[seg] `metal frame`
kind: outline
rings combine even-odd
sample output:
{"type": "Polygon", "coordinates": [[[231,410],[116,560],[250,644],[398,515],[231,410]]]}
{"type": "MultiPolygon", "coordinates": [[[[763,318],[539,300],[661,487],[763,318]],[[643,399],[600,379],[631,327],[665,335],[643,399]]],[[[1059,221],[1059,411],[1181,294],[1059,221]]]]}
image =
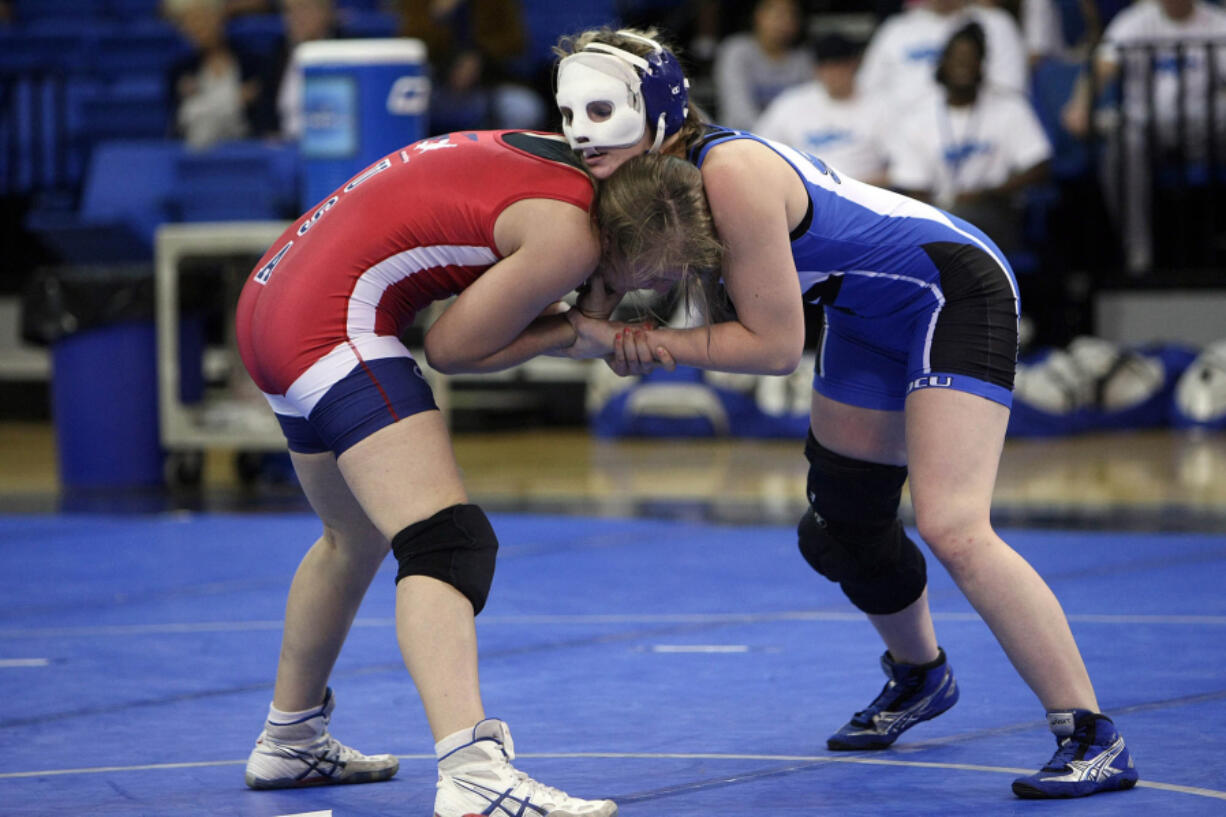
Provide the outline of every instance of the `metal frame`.
{"type": "Polygon", "coordinates": [[[241,411],[251,403],[226,398],[208,397],[199,405],[186,405],[180,401],[179,336],[179,262],[188,255],[250,253],[261,256],[287,226],[287,222],[221,222],[215,223],[167,224],[158,229],[155,239],[155,319],[157,344],[158,396],[161,442],[168,451],[229,447],[246,451],[283,451],[287,445],[271,411],[241,411]],[[217,408],[233,407],[231,423],[205,422],[206,410],[214,419],[221,414],[217,408]]]}
{"type": "MultiPolygon", "coordinates": [[[[167,451],[195,451],[211,448],[231,448],[243,451],[285,451],[285,439],[271,412],[263,406],[240,400],[209,395],[200,404],[188,405],[180,400],[179,339],[179,263],[189,255],[250,253],[261,256],[281,234],[289,222],[234,222],[162,224],[155,237],[155,317],[157,344],[158,398],[161,443],[167,451]]],[[[438,408],[449,422],[451,408],[483,409],[511,408],[518,402],[505,391],[483,392],[479,385],[513,382],[523,384],[587,381],[590,362],[540,356],[506,371],[486,374],[443,376],[425,364],[425,355],[412,350],[433,392],[438,408]],[[451,387],[452,380],[478,386],[455,393],[451,387]]],[[[446,303],[436,303],[420,318],[428,324],[441,313],[446,303]]]]}

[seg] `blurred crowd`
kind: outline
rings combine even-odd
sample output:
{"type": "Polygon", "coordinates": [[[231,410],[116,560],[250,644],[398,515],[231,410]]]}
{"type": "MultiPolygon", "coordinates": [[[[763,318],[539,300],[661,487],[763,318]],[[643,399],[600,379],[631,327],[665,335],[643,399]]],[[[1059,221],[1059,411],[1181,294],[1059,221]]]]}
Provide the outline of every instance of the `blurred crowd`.
{"type": "MultiPolygon", "coordinates": [[[[1028,173],[1050,153],[1031,105],[1033,70],[1047,61],[1091,67],[1100,85],[1109,77],[1115,46],[1145,37],[1198,38],[1226,35],[1226,14],[1211,0],[904,0],[841,4],[832,0],[631,0],[607,5],[609,25],[654,26],[684,59],[693,81],[692,97],[715,121],[828,154],[829,162],[867,181],[894,184],[892,173],[901,173],[898,186],[944,204],[1002,186],[1012,173],[1028,173]],[[973,155],[990,152],[984,145],[1008,137],[996,162],[976,163],[973,155]],[[933,172],[933,148],[943,148],[955,165],[943,174],[933,172]],[[924,155],[898,147],[924,132],[924,155]]],[[[478,127],[551,127],[556,121],[550,102],[549,53],[520,0],[154,0],[161,20],[174,26],[188,46],[165,80],[174,108],[168,131],[200,146],[247,136],[296,138],[294,48],[305,41],[371,35],[370,25],[350,26],[355,10],[382,15],[389,34],[417,38],[426,44],[432,83],[429,132],[478,127]],[[244,19],[275,20],[264,38],[231,36],[244,19]]],[[[1068,133],[1082,138],[1090,131],[1090,100],[1084,87],[1071,96],[1059,122],[1068,133]]],[[[20,25],[22,2],[0,0],[0,24],[20,25]]]]}
{"type": "MultiPolygon", "coordinates": [[[[1153,264],[1146,181],[1135,167],[1129,177],[1131,207],[1120,213],[1118,139],[1110,132],[1101,181],[1086,158],[1084,144],[1091,136],[1095,89],[1105,87],[1118,70],[1119,46],[1148,35],[1187,40],[1226,34],[1226,12],[1205,0],[927,0],[867,5],[791,0],[651,0],[615,6],[617,23],[657,28],[689,64],[693,99],[715,122],[748,130],[814,154],[848,176],[901,191],[949,210],[986,230],[1012,259],[1020,274],[1076,261],[1051,258],[1053,214],[1061,202],[1075,214],[1098,211],[1122,233],[1121,263],[1139,270],[1153,264]]],[[[175,133],[194,145],[246,135],[295,138],[298,80],[291,56],[295,45],[307,40],[351,36],[334,0],[165,0],[164,12],[194,45],[194,53],[174,69],[175,133]],[[255,56],[225,42],[226,16],[275,13],[284,17],[284,38],[273,53],[255,56]]],[[[428,133],[470,128],[557,128],[551,97],[550,61],[520,0],[396,0],[381,7],[395,16],[395,33],[425,42],[432,79],[428,133]]],[[[1047,316],[1027,323],[1051,342],[1086,326],[1087,316],[1067,314],[1073,278],[1026,280],[1029,314],[1047,316]]],[[[1187,119],[1204,123],[1204,96],[1184,91],[1195,110],[1187,119]]],[[[1156,115],[1173,120],[1170,100],[1156,115]]]]}
{"type": "MultiPolygon", "coordinates": [[[[312,40],[376,36],[408,36],[426,43],[431,84],[427,130],[430,134],[470,128],[558,128],[552,100],[552,44],[558,35],[596,22],[654,28],[680,54],[692,79],[691,98],[712,120],[812,152],[844,174],[933,202],[979,225],[1001,245],[1021,273],[1052,266],[1049,247],[1077,245],[1059,207],[1085,221],[1097,208],[1123,232],[1122,265],[1145,270],[1155,261],[1149,235],[1149,177],[1136,169],[1181,138],[1181,156],[1197,152],[1187,141],[1226,123],[1226,97],[1212,126],[1209,113],[1225,85],[1218,74],[1226,63],[1226,13],[1212,0],[776,0],[357,0],[148,0],[150,23],[174,29],[182,43],[163,78],[167,135],[198,149],[245,138],[291,142],[300,136],[301,71],[294,62],[295,47],[312,40]],[[1121,93],[1133,128],[1096,121],[1095,108],[1123,67],[1128,44],[1158,38],[1171,43],[1214,41],[1224,45],[1215,65],[1211,52],[1179,51],[1158,55],[1151,78],[1121,93]],[[1094,137],[1107,146],[1090,157],[1085,143],[1094,137]]],[[[22,16],[46,0],[0,0],[0,32],[30,24],[22,16]]],[[[1031,284],[1038,299],[1068,300],[1067,281],[1031,284]]],[[[105,0],[129,6],[142,0],[105,0]]]]}

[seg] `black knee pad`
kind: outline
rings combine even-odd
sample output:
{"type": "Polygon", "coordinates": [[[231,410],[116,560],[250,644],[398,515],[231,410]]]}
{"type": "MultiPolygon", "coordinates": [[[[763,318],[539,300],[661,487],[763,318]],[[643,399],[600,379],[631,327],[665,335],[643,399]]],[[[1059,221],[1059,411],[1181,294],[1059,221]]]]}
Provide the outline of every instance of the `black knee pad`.
{"type": "Polygon", "coordinates": [[[804,450],[810,465],[807,484],[810,507],[798,524],[798,543],[801,554],[818,573],[839,584],[851,602],[864,612],[879,615],[897,613],[918,599],[926,586],[926,562],[918,546],[907,537],[897,514],[907,467],[877,464],[842,456],[821,446],[810,432],[804,450]]]}
{"type": "Polygon", "coordinates": [[[487,600],[494,573],[498,541],[485,513],[477,505],[457,504],[444,509],[429,518],[408,526],[392,538],[392,549],[399,564],[396,582],[410,575],[425,575],[453,586],[469,599],[476,614],[481,612],[487,600]]]}

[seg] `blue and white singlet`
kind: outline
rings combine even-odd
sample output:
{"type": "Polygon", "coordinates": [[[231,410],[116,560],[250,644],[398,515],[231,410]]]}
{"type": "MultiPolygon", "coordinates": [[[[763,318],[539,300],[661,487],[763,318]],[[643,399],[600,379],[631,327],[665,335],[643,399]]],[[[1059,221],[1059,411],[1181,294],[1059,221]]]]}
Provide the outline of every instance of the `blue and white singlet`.
{"type": "Polygon", "coordinates": [[[920,388],[948,388],[977,394],[1007,406],[1011,405],[1014,368],[1017,354],[1018,286],[1009,264],[997,246],[974,225],[928,204],[843,176],[816,157],[747,132],[712,126],[690,147],[687,159],[700,168],[711,148],[734,139],[751,139],[767,146],[789,163],[801,178],[809,195],[809,212],[791,234],[792,251],[805,301],[822,304],[826,320],[817,356],[814,388],[831,399],[869,409],[902,410],[907,394],[920,388]]]}

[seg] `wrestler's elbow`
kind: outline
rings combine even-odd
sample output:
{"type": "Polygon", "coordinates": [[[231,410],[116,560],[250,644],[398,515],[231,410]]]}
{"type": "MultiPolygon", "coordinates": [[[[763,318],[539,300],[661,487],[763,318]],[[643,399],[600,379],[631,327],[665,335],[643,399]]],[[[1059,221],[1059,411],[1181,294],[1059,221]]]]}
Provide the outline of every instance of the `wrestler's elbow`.
{"type": "Polygon", "coordinates": [[[765,361],[759,369],[760,373],[765,375],[782,376],[791,374],[799,364],[800,360],[799,356],[789,356],[787,357],[776,357],[765,361]]]}
{"type": "Polygon", "coordinates": [[[433,338],[428,332],[424,340],[425,359],[430,368],[442,374],[457,374],[466,371],[465,365],[468,361],[462,355],[456,354],[457,349],[433,338]]]}
{"type": "Polygon", "coordinates": [[[762,366],[762,373],[770,375],[787,375],[792,373],[799,365],[803,352],[804,340],[802,336],[797,343],[789,339],[785,342],[777,341],[766,346],[763,357],[762,366]]]}

